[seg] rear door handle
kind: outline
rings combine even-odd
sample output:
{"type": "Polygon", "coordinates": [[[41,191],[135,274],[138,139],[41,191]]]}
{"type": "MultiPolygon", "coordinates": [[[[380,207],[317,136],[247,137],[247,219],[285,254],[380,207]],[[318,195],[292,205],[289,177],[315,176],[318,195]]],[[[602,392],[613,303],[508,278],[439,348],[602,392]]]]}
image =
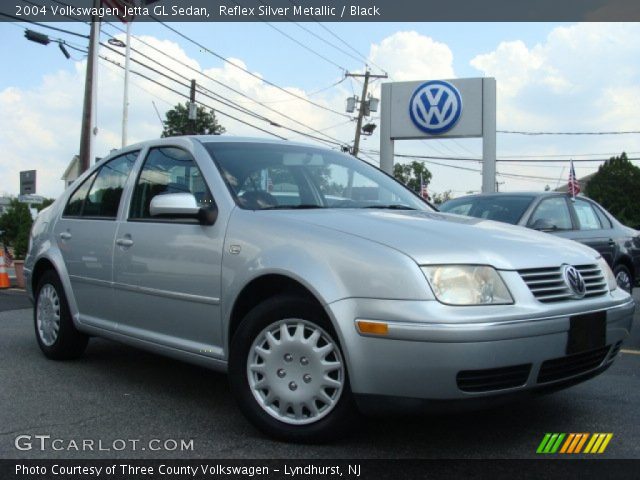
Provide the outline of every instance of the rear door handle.
{"type": "Polygon", "coordinates": [[[616,243],[613,239],[609,239],[608,241],[608,245],[611,247],[613,247],[617,244],[616,243]]]}
{"type": "Polygon", "coordinates": [[[133,246],[134,242],[132,239],[126,238],[120,238],[116,240],[116,244],[123,247],[129,247],[133,246]]]}
{"type": "Polygon", "coordinates": [[[72,238],[72,236],[70,232],[63,232],[59,234],[59,237],[63,240],[68,240],[72,238]]]}

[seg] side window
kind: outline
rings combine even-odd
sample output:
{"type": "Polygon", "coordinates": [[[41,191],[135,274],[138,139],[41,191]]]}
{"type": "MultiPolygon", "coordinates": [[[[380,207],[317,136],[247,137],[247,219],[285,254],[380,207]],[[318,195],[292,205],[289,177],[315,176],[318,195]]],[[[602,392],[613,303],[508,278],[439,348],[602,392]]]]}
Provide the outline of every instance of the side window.
{"type": "Polygon", "coordinates": [[[455,206],[446,210],[446,214],[447,213],[462,215],[469,215],[469,213],[473,204],[472,202],[466,202],[468,203],[463,203],[455,206]]]}
{"type": "Polygon", "coordinates": [[[134,189],[129,219],[151,219],[150,210],[151,199],[157,195],[175,193],[193,193],[199,206],[204,207],[213,203],[213,199],[203,177],[192,156],[187,152],[181,149],[173,147],[161,147],[150,149],[134,189]]]}
{"type": "Polygon", "coordinates": [[[116,218],[120,201],[126,181],[139,152],[133,152],[115,158],[102,166],[95,181],[90,190],[85,202],[82,216],[89,217],[116,218]]]}
{"type": "Polygon", "coordinates": [[[575,199],[574,208],[579,221],[581,231],[582,230],[597,230],[602,228],[596,212],[592,205],[588,202],[580,199],[575,199]]]}
{"type": "Polygon", "coordinates": [[[573,228],[570,214],[566,201],[564,197],[552,197],[541,201],[529,221],[528,227],[537,228],[548,225],[560,230],[570,230],[573,228]]]}
{"type": "Polygon", "coordinates": [[[594,209],[599,219],[603,229],[609,229],[613,228],[612,222],[611,221],[601,209],[594,205],[594,209]]]}
{"type": "Polygon", "coordinates": [[[77,217],[81,216],[85,199],[92,184],[97,175],[97,171],[84,180],[84,181],[71,196],[63,212],[63,217],[77,217]]]}

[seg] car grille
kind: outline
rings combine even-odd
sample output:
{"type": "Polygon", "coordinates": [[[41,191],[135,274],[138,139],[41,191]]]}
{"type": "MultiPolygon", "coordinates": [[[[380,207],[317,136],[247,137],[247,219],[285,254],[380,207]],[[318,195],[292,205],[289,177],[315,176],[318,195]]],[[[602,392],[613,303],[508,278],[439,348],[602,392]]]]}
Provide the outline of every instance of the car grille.
{"type": "Polygon", "coordinates": [[[537,379],[538,383],[545,383],[563,379],[584,373],[597,368],[601,365],[607,356],[610,347],[606,346],[598,349],[562,357],[545,361],[541,366],[537,379]]]}
{"type": "Polygon", "coordinates": [[[483,392],[511,388],[521,386],[525,384],[529,376],[532,364],[525,364],[523,365],[513,366],[491,369],[460,371],[457,375],[457,384],[459,389],[466,392],[483,392]]]}
{"type": "MultiPolygon", "coordinates": [[[[521,270],[518,272],[537,300],[547,303],[568,300],[573,298],[573,293],[569,288],[565,282],[562,275],[562,267],[551,267],[549,268],[541,268],[521,270]]],[[[585,282],[586,288],[585,298],[595,297],[607,293],[608,289],[606,281],[602,272],[598,265],[594,264],[588,265],[579,265],[574,267],[580,272],[585,282]]]]}

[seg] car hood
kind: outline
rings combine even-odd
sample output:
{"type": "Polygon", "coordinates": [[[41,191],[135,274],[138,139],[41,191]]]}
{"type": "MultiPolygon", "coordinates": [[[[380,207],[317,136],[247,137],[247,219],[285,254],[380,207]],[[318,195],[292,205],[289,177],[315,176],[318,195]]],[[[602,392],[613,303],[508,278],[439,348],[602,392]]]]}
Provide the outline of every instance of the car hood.
{"type": "Polygon", "coordinates": [[[435,212],[358,209],[318,209],[320,210],[287,211],[286,214],[295,217],[295,221],[308,223],[364,238],[400,251],[409,256],[420,265],[439,264],[484,264],[507,270],[556,266],[566,263],[577,265],[593,262],[598,256],[597,251],[578,243],[525,228],[492,221],[435,212]]]}

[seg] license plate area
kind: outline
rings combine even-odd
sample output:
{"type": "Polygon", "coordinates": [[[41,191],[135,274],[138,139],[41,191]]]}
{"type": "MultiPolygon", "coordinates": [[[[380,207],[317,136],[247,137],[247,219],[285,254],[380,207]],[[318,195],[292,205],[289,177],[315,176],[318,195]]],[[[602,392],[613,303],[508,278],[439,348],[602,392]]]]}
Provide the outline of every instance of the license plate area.
{"type": "Polygon", "coordinates": [[[566,354],[575,354],[604,347],[606,340],[606,312],[602,311],[570,317],[570,326],[566,350],[566,354]]]}

